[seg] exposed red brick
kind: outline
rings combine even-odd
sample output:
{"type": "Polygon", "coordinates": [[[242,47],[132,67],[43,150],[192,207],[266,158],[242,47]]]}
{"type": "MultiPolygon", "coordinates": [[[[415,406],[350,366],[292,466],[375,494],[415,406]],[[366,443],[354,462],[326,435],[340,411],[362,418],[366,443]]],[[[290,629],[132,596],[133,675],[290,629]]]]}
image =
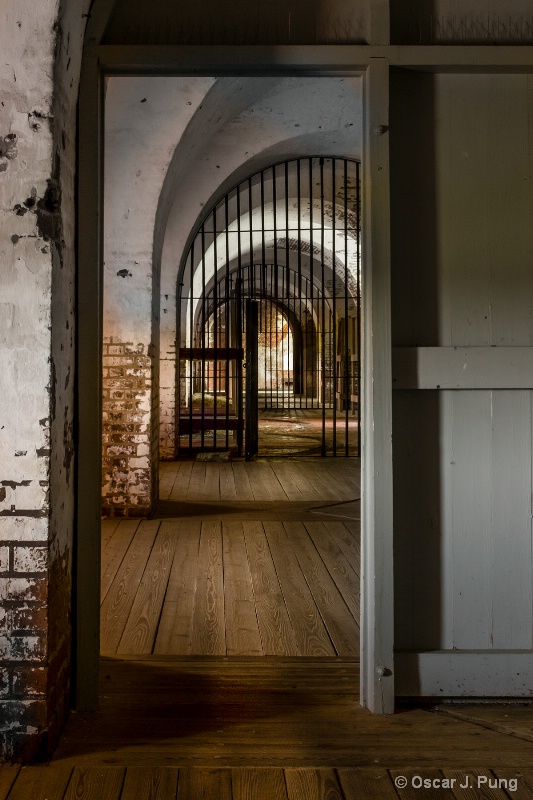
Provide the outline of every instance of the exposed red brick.
{"type": "Polygon", "coordinates": [[[0,637],[0,658],[10,661],[40,662],[46,654],[46,641],[43,635],[39,636],[33,635],[21,635],[19,636],[4,636],[0,637]]]}
{"type": "Polygon", "coordinates": [[[13,693],[14,697],[23,697],[44,696],[47,688],[47,678],[48,670],[44,667],[35,667],[19,666],[12,669],[13,693]]]}
{"type": "Polygon", "coordinates": [[[0,698],[6,697],[9,693],[10,686],[9,677],[9,672],[7,668],[2,668],[0,671],[0,698]]]}
{"type": "Polygon", "coordinates": [[[149,456],[151,435],[150,395],[152,387],[152,375],[151,358],[145,354],[143,345],[109,340],[104,344],[104,362],[107,372],[103,379],[103,464],[104,482],[102,494],[104,514],[127,516],[145,516],[149,512],[152,500],[152,487],[153,479],[150,460],[139,462],[139,456],[149,456]]]}
{"type": "Polygon", "coordinates": [[[48,590],[48,584],[45,577],[34,578],[18,577],[9,577],[5,578],[0,578],[0,601],[10,600],[11,601],[46,601],[48,590]]]}
{"type": "Polygon", "coordinates": [[[17,607],[12,610],[11,627],[14,632],[27,631],[46,630],[47,626],[47,607],[44,605],[33,605],[31,606],[26,605],[17,607]]]}

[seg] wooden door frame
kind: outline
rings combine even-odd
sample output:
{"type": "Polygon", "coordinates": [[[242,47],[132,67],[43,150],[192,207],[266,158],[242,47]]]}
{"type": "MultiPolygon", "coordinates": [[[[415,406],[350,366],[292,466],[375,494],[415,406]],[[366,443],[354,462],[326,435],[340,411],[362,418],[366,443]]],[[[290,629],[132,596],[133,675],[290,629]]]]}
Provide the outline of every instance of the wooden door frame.
{"type": "Polygon", "coordinates": [[[73,665],[74,704],[77,710],[93,710],[98,703],[101,471],[103,252],[103,168],[105,81],[107,76],[133,75],[196,76],[260,76],[315,77],[362,76],[364,88],[363,207],[362,318],[363,333],[361,398],[362,416],[361,703],[375,713],[391,713],[394,709],[393,637],[392,486],[392,414],[388,108],[389,61],[373,49],[360,46],[215,46],[211,47],[163,46],[156,47],[101,45],[94,29],[106,27],[96,16],[86,38],[81,75],[79,109],[78,270],[77,293],[77,476],[76,537],[73,591],[74,646],[73,665]]]}

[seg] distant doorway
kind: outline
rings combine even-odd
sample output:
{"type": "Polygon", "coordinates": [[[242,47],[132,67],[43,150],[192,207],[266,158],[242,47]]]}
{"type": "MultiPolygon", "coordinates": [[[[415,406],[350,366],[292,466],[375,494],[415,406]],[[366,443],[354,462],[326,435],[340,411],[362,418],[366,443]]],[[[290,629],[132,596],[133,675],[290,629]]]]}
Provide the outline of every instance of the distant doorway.
{"type": "Polygon", "coordinates": [[[288,160],[256,173],[225,194],[204,216],[182,265],[178,289],[179,354],[176,441],[177,457],[208,451],[228,451],[251,458],[256,454],[282,456],[358,456],[360,451],[359,400],[360,348],[360,164],[344,158],[314,158],[288,160]]]}

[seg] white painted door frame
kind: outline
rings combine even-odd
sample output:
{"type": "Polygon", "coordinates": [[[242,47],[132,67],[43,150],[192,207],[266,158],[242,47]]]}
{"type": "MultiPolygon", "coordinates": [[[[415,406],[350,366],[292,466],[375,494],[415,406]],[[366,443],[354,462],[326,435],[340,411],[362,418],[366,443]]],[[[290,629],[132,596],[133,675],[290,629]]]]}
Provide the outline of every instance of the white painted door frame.
{"type": "Polygon", "coordinates": [[[363,293],[362,462],[362,536],[361,703],[375,713],[391,713],[394,709],[393,643],[392,488],[391,422],[392,418],[388,134],[388,60],[365,53],[365,48],[344,46],[212,47],[129,47],[94,44],[95,34],[89,30],[84,54],[80,92],[79,134],[78,259],[78,445],[77,527],[74,607],[75,633],[74,680],[76,709],[94,709],[98,701],[101,471],[101,402],[103,258],[102,254],[104,85],[106,75],[309,76],[364,76],[363,219],[362,289],[363,293]]]}

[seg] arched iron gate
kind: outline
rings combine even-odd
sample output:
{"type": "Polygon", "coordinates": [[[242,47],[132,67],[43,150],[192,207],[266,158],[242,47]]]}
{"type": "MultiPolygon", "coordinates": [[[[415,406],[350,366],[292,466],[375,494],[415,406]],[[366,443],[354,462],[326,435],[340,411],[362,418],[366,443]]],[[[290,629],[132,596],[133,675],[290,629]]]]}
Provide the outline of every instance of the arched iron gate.
{"type": "Polygon", "coordinates": [[[252,459],[253,454],[303,456],[356,456],[360,450],[359,405],[360,343],[360,163],[346,159],[320,157],[289,160],[260,171],[231,190],[207,213],[192,242],[181,272],[178,296],[178,386],[177,453],[211,450],[229,450],[252,459]]]}

